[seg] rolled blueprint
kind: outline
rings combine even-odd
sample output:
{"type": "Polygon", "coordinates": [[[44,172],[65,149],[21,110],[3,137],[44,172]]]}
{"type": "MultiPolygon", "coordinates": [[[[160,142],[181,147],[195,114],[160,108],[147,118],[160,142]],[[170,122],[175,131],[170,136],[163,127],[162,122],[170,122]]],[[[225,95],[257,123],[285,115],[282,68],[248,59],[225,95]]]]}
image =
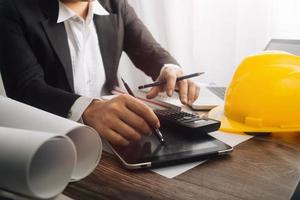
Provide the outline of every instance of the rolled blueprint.
{"type": "Polygon", "coordinates": [[[102,150],[102,145],[101,140],[97,132],[93,129],[89,127],[84,125],[55,115],[13,100],[9,98],[0,97],[0,126],[4,127],[8,127],[22,129],[39,131],[52,133],[64,136],[68,136],[74,143],[77,154],[77,159],[74,170],[72,176],[72,180],[78,180],[83,178],[90,174],[97,166],[101,156],[102,150]]]}
{"type": "Polygon", "coordinates": [[[76,152],[75,147],[71,140],[68,137],[57,134],[42,132],[30,131],[0,127],[0,188],[30,197],[42,199],[47,199],[52,198],[61,193],[68,183],[72,175],[75,166],[76,158],[76,152]]]}

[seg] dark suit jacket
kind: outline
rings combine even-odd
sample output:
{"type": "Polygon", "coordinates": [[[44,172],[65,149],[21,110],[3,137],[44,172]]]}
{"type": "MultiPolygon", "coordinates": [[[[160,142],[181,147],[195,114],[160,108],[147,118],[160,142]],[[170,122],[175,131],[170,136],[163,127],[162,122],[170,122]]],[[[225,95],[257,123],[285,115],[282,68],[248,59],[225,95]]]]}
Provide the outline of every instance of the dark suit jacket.
{"type": "MultiPolygon", "coordinates": [[[[74,94],[73,79],[71,61],[66,31],[63,23],[57,24],[58,12],[58,4],[57,0],[0,0],[0,61],[1,71],[7,95],[12,98],[25,103],[61,116],[66,117],[71,107],[79,96],[74,94]]],[[[125,51],[136,66],[154,79],[157,77],[162,66],[167,63],[172,63],[177,64],[175,60],[158,44],[143,24],[138,18],[132,7],[127,2],[127,0],[98,0],[102,5],[111,15],[105,16],[95,16],[94,21],[97,31],[103,59],[106,77],[105,87],[109,91],[117,84],[117,80],[116,76],[119,62],[122,51],[125,51]]]]}

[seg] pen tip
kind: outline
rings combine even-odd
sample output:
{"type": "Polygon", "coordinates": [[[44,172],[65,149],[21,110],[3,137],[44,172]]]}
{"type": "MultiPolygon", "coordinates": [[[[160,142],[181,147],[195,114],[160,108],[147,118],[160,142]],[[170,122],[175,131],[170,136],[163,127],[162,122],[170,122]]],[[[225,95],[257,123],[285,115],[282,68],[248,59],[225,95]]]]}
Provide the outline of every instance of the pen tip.
{"type": "Polygon", "coordinates": [[[124,79],[121,77],[122,82],[125,83],[124,79]]]}

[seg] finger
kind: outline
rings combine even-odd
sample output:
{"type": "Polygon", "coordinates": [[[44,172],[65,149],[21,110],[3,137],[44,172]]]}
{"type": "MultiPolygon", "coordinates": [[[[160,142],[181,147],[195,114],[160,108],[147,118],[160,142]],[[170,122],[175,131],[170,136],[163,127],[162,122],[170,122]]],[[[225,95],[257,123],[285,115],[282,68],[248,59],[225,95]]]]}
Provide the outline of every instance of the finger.
{"type": "Polygon", "coordinates": [[[196,91],[196,87],[194,83],[192,81],[188,81],[188,105],[191,106],[194,100],[194,98],[196,91]]]}
{"type": "Polygon", "coordinates": [[[167,83],[166,84],[165,89],[167,93],[167,95],[171,97],[172,96],[176,86],[176,81],[177,77],[175,73],[169,73],[165,75],[165,79],[167,83]]]}
{"type": "Polygon", "coordinates": [[[146,97],[149,99],[151,99],[157,96],[159,93],[160,91],[161,93],[162,89],[161,87],[154,87],[147,93],[146,97]]]}
{"type": "Polygon", "coordinates": [[[200,87],[198,86],[196,86],[196,90],[194,98],[194,102],[193,100],[194,103],[198,98],[200,94],[200,87]]]}
{"type": "Polygon", "coordinates": [[[151,108],[150,108],[138,100],[132,97],[131,97],[127,99],[126,104],[127,108],[133,112],[138,115],[147,122],[150,126],[150,127],[154,127],[158,128],[160,127],[160,123],[157,117],[151,108]]]}
{"type": "Polygon", "coordinates": [[[111,143],[115,145],[121,146],[125,146],[129,145],[129,141],[127,140],[122,136],[118,134],[118,133],[111,129],[107,129],[104,137],[111,143]]]}
{"type": "Polygon", "coordinates": [[[131,127],[122,121],[122,120],[119,119],[114,122],[114,125],[115,123],[113,130],[123,137],[129,141],[137,141],[141,139],[141,137],[139,133],[131,127]]]}
{"type": "Polygon", "coordinates": [[[139,133],[137,134],[151,135],[152,131],[152,129],[144,119],[138,115],[133,112],[129,110],[127,110],[120,113],[120,119],[126,124],[136,131],[139,133]]]}
{"type": "Polygon", "coordinates": [[[183,81],[179,81],[178,84],[180,99],[183,104],[187,104],[187,100],[188,88],[188,82],[185,80],[181,80],[183,81]]]}

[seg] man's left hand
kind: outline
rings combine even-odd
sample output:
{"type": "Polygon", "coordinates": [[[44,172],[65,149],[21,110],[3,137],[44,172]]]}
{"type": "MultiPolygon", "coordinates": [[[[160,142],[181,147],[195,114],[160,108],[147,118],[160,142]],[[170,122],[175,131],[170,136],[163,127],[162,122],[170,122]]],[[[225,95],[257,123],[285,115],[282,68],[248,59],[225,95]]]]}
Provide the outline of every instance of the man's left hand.
{"type": "Polygon", "coordinates": [[[176,82],[177,77],[183,76],[184,74],[183,70],[180,68],[175,66],[169,65],[171,66],[165,66],[162,70],[159,76],[156,81],[166,80],[167,83],[163,85],[154,87],[148,92],[147,97],[148,98],[150,99],[155,97],[161,92],[166,92],[169,97],[171,97],[176,89],[180,90],[179,91],[179,96],[182,103],[191,106],[196,99],[198,98],[200,90],[199,86],[196,85],[193,81],[189,80],[182,80],[178,82],[176,82]]]}

